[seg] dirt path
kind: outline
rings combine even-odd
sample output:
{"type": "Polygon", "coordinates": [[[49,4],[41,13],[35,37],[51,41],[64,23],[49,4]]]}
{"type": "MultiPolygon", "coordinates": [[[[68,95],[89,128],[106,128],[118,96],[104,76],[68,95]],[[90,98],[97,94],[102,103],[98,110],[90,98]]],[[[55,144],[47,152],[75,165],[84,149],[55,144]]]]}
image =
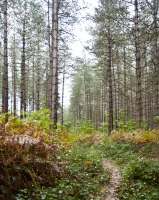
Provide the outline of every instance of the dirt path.
{"type": "Polygon", "coordinates": [[[104,168],[109,170],[111,174],[110,177],[110,181],[109,185],[106,186],[103,191],[103,195],[101,196],[101,200],[115,200],[116,198],[117,189],[120,187],[121,183],[121,178],[120,169],[118,165],[117,165],[113,162],[109,160],[105,159],[104,158],[102,163],[104,168]]]}

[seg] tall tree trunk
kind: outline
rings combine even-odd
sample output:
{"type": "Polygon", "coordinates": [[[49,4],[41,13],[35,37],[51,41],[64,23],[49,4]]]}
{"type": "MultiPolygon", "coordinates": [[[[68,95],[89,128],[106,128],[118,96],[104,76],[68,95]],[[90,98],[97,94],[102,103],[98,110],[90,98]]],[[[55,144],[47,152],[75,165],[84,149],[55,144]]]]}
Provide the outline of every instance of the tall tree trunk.
{"type": "Polygon", "coordinates": [[[13,59],[12,64],[12,68],[13,66],[12,72],[13,81],[12,79],[13,94],[13,107],[14,115],[16,115],[17,106],[16,103],[16,94],[17,96],[16,92],[17,94],[16,80],[17,76],[16,61],[16,47],[15,32],[14,34],[13,49],[13,53],[12,57],[13,55],[12,61],[13,59]]]}
{"type": "Polygon", "coordinates": [[[38,51],[37,67],[36,69],[37,73],[36,88],[36,110],[39,110],[40,108],[40,48],[39,39],[39,35],[38,37],[38,48],[37,53],[38,51]]]}
{"type": "MultiPolygon", "coordinates": [[[[153,18],[153,22],[154,42],[153,41],[154,45],[153,47],[154,49],[154,117],[159,116],[159,69],[158,52],[158,35],[157,28],[158,30],[157,20],[157,16],[158,6],[156,0],[154,0],[154,9],[153,18]]],[[[159,128],[159,122],[158,122],[154,120],[153,128],[159,128]]]]}
{"type": "Polygon", "coordinates": [[[109,92],[109,109],[108,113],[109,111],[108,127],[108,133],[110,134],[113,129],[113,97],[112,82],[112,57],[111,42],[110,29],[108,29],[108,35],[109,33],[108,40],[108,76],[109,92]]]}
{"type": "MultiPolygon", "coordinates": [[[[66,89],[64,88],[65,87],[65,60],[64,61],[63,77],[62,77],[62,103],[61,103],[61,123],[63,125],[64,122],[64,89],[66,89]]],[[[64,58],[65,59],[65,58],[64,58]]]]}
{"type": "MultiPolygon", "coordinates": [[[[8,111],[8,37],[7,20],[7,4],[8,4],[7,0],[4,0],[4,60],[3,77],[3,83],[2,94],[2,98],[3,112],[7,113],[8,111]]],[[[8,120],[8,116],[6,113],[5,121],[7,122],[8,120]]]]}
{"type": "Polygon", "coordinates": [[[25,25],[25,20],[24,18],[23,25],[22,40],[22,56],[21,71],[21,103],[20,108],[22,113],[21,114],[21,118],[25,117],[26,107],[26,79],[25,75],[26,77],[25,61],[25,47],[26,43],[25,38],[26,34],[25,25]]]}
{"type": "Polygon", "coordinates": [[[148,125],[149,117],[148,104],[149,94],[148,94],[150,90],[148,83],[148,75],[147,60],[147,51],[146,46],[144,46],[145,50],[144,50],[145,52],[143,56],[144,57],[143,59],[143,63],[144,61],[143,65],[145,69],[145,71],[143,79],[144,83],[144,87],[142,88],[144,88],[144,92],[143,97],[144,98],[143,105],[143,117],[146,121],[148,125]]]}
{"type": "MultiPolygon", "coordinates": [[[[50,24],[50,1],[48,0],[47,4],[48,8],[48,20],[47,18],[48,22],[47,21],[48,25],[47,26],[48,30],[48,44],[49,58],[49,62],[48,66],[49,65],[48,69],[47,84],[48,84],[47,87],[48,91],[47,89],[46,100],[47,102],[46,103],[47,107],[51,110],[51,106],[52,92],[51,93],[52,89],[52,82],[53,66],[53,60],[52,49],[54,48],[51,48],[51,39],[50,24]]],[[[53,23],[53,20],[52,21],[53,23]]]]}
{"type": "Polygon", "coordinates": [[[104,99],[104,84],[101,78],[100,85],[100,93],[101,99],[100,97],[101,103],[100,101],[101,108],[100,114],[101,116],[101,120],[100,118],[101,123],[104,123],[105,121],[105,112],[104,99]]]}
{"type": "Polygon", "coordinates": [[[47,60],[46,63],[46,84],[45,89],[46,87],[45,91],[46,91],[45,95],[46,99],[46,103],[45,104],[47,108],[50,108],[49,102],[50,100],[50,94],[49,93],[50,89],[49,91],[50,87],[50,82],[49,69],[49,64],[47,60]]]}
{"type": "Polygon", "coordinates": [[[138,17],[139,19],[138,12],[138,0],[135,0],[135,5],[134,3],[135,7],[135,49],[136,65],[136,119],[138,128],[140,128],[141,124],[142,113],[142,109],[141,92],[141,72],[140,57],[140,53],[139,36],[139,32],[138,17]]]}
{"type": "Polygon", "coordinates": [[[33,64],[32,69],[33,67],[32,72],[32,111],[34,111],[35,107],[35,57],[33,53],[33,64]]]}
{"type": "Polygon", "coordinates": [[[51,73],[52,73],[51,76],[51,118],[53,121],[53,128],[56,128],[57,126],[57,118],[58,100],[58,61],[57,57],[58,49],[58,14],[58,0],[53,0],[52,3],[52,49],[51,54],[52,52],[51,58],[52,56],[52,63],[51,61],[52,66],[49,66],[52,68],[51,73]]]}
{"type": "Polygon", "coordinates": [[[128,119],[128,104],[127,101],[128,101],[127,97],[128,99],[127,94],[127,84],[126,77],[127,79],[126,74],[126,55],[125,44],[124,47],[123,52],[124,50],[123,54],[124,53],[123,57],[124,61],[123,59],[124,64],[123,62],[124,66],[124,124],[128,119]]]}
{"type": "MultiPolygon", "coordinates": [[[[118,124],[117,125],[118,119],[118,115],[117,100],[117,91],[116,82],[118,81],[118,86],[120,81],[119,80],[116,80],[115,75],[115,68],[114,70],[115,67],[113,63],[112,64],[112,70],[113,76],[112,76],[114,91],[114,97],[113,95],[114,103],[114,128],[116,131],[118,124]]],[[[117,68],[119,68],[118,65],[117,68]]]]}

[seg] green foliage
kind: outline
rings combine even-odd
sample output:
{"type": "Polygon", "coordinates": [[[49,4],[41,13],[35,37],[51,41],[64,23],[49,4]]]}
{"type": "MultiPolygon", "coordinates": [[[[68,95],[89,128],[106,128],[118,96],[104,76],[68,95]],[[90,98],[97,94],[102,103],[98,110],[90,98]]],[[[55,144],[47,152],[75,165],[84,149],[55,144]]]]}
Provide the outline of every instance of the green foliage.
{"type": "Polygon", "coordinates": [[[100,131],[104,132],[108,132],[108,124],[109,114],[106,110],[105,113],[105,122],[101,123],[99,128],[97,129],[100,131]]]}
{"type": "Polygon", "coordinates": [[[65,127],[66,131],[70,131],[72,124],[71,126],[71,122],[65,122],[63,126],[65,127]]]}
{"type": "Polygon", "coordinates": [[[65,176],[60,178],[53,178],[53,187],[34,188],[34,191],[30,189],[20,190],[19,194],[15,195],[17,200],[24,199],[29,199],[34,200],[32,199],[61,200],[82,200],[93,199],[94,195],[100,193],[100,186],[108,182],[109,180],[109,172],[103,169],[101,164],[101,160],[95,149],[91,146],[89,142],[85,143],[78,142],[74,144],[71,149],[62,149],[61,154],[57,156],[57,160],[63,162],[67,161],[65,168],[65,176]]]}
{"type": "Polygon", "coordinates": [[[155,116],[154,119],[155,122],[159,122],[159,116],[155,116]]]}
{"type": "Polygon", "coordinates": [[[124,122],[124,118],[125,112],[124,114],[125,110],[123,109],[122,108],[119,112],[118,119],[119,123],[124,122]]]}
{"type": "MultiPolygon", "coordinates": [[[[137,125],[136,121],[132,119],[125,122],[124,121],[124,110],[122,110],[124,109],[120,110],[119,114],[118,125],[118,129],[119,131],[130,132],[137,129],[137,125]]],[[[139,128],[143,129],[147,129],[148,128],[147,123],[145,119],[142,119],[141,127],[139,128]]]]}
{"type": "Polygon", "coordinates": [[[107,132],[108,130],[108,122],[104,122],[106,123],[101,123],[101,124],[98,130],[103,132],[107,132]]]}
{"type": "Polygon", "coordinates": [[[72,149],[65,153],[65,158],[67,158],[68,163],[66,167],[66,171],[67,175],[72,179],[67,179],[65,184],[66,184],[64,188],[67,188],[67,186],[70,186],[68,195],[65,190],[65,192],[67,195],[66,199],[68,198],[70,194],[74,193],[74,199],[89,199],[93,198],[93,193],[95,192],[99,192],[100,190],[100,184],[103,184],[109,180],[109,172],[104,170],[101,164],[101,160],[99,156],[95,150],[93,146],[91,146],[91,143],[87,142],[81,143],[83,142],[76,142],[72,147],[72,149]]]}
{"type": "Polygon", "coordinates": [[[147,130],[148,128],[148,127],[147,123],[145,119],[142,119],[141,126],[140,128],[143,129],[147,130]]]}
{"type": "Polygon", "coordinates": [[[119,131],[123,131],[127,132],[132,131],[136,129],[137,129],[137,124],[135,120],[130,120],[124,123],[123,121],[119,121],[118,125],[118,129],[119,131]]]}
{"type": "Polygon", "coordinates": [[[123,180],[123,184],[120,190],[119,197],[119,199],[132,199],[147,200],[152,199],[157,200],[159,196],[159,190],[158,186],[159,182],[159,163],[151,160],[146,159],[142,157],[142,158],[137,159],[133,160],[125,166],[122,172],[123,180]]]}
{"type": "Polygon", "coordinates": [[[80,120],[79,119],[78,124],[76,128],[76,133],[81,134],[91,134],[95,133],[95,131],[93,127],[93,123],[89,120],[85,121],[84,120],[80,120]]]}
{"type": "Polygon", "coordinates": [[[101,157],[105,157],[111,159],[119,164],[123,164],[127,163],[133,159],[137,156],[137,151],[136,147],[130,144],[126,143],[118,142],[119,141],[113,142],[108,138],[107,137],[104,141],[97,146],[96,147],[96,148],[99,152],[101,156],[101,157]]]}
{"type": "Polygon", "coordinates": [[[24,120],[29,120],[35,122],[38,127],[46,130],[49,131],[50,127],[51,124],[52,126],[53,122],[50,118],[50,110],[45,108],[42,109],[37,111],[34,111],[27,114],[27,118],[24,120]]]}
{"type": "Polygon", "coordinates": [[[0,128],[2,128],[5,122],[5,119],[6,113],[4,113],[0,115],[0,128]]]}
{"type": "MultiPolygon", "coordinates": [[[[5,141],[5,136],[1,139],[0,146],[0,153],[1,161],[0,168],[1,172],[0,187],[0,191],[4,197],[8,199],[25,200],[43,199],[48,200],[87,200],[100,196],[102,186],[109,182],[109,172],[102,167],[102,158],[111,159],[121,166],[123,181],[122,185],[119,189],[119,193],[117,199],[147,200],[152,199],[157,200],[159,195],[159,190],[157,186],[159,185],[159,165],[157,161],[152,160],[152,158],[158,158],[159,150],[157,141],[159,140],[159,130],[136,130],[132,132],[117,132],[110,137],[103,134],[95,134],[91,121],[79,121],[78,125],[77,134],[71,134],[67,132],[67,127],[63,125],[58,124],[58,132],[54,132],[54,135],[48,134],[44,134],[46,130],[49,134],[49,127],[52,122],[49,118],[49,112],[46,108],[40,111],[29,113],[26,119],[21,120],[16,117],[10,116],[9,121],[5,126],[7,135],[5,141]],[[17,141],[24,140],[25,145],[20,145],[17,141]],[[38,141],[33,137],[38,137],[38,141]],[[46,138],[44,141],[44,135],[46,138]],[[27,133],[29,134],[27,138],[27,133]]],[[[126,126],[126,131],[135,127],[135,123],[130,120],[127,128],[126,126]]]]}
{"type": "Polygon", "coordinates": [[[153,156],[154,158],[158,157],[159,150],[158,149],[158,143],[153,142],[142,145],[137,146],[129,142],[129,140],[124,142],[120,141],[112,141],[108,138],[105,138],[99,145],[95,147],[101,156],[101,157],[105,157],[113,160],[121,166],[122,174],[123,182],[122,180],[122,185],[119,189],[119,193],[117,199],[136,200],[158,200],[159,195],[159,191],[158,187],[159,183],[159,165],[158,161],[152,160],[153,156]]]}
{"type": "Polygon", "coordinates": [[[60,131],[64,131],[68,132],[69,131],[71,127],[71,123],[69,122],[64,123],[63,125],[59,123],[57,123],[57,129],[55,130],[60,131]]]}
{"type": "MultiPolygon", "coordinates": [[[[125,110],[123,109],[122,108],[119,112],[118,121],[118,130],[121,131],[127,132],[132,131],[136,129],[137,129],[137,125],[136,121],[132,119],[125,122],[124,119],[125,114],[125,110]]],[[[142,127],[146,126],[146,123],[143,119],[142,127]]]]}

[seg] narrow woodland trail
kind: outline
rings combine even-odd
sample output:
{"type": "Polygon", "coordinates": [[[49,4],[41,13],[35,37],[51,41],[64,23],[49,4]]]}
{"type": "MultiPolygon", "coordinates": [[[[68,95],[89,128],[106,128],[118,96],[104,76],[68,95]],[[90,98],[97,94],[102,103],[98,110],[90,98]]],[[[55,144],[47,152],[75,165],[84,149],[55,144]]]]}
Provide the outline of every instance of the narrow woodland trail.
{"type": "Polygon", "coordinates": [[[120,186],[121,184],[121,180],[120,167],[113,162],[109,160],[105,159],[104,158],[102,163],[104,168],[109,170],[111,174],[110,177],[110,181],[109,185],[106,186],[106,188],[104,188],[103,193],[101,197],[101,200],[115,200],[116,198],[117,190],[120,186]]]}

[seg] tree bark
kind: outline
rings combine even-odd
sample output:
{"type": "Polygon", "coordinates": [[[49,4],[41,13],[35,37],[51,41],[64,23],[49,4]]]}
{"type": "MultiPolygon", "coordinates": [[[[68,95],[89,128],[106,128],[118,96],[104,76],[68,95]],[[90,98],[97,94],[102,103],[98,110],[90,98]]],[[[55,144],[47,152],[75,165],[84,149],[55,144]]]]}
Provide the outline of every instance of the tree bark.
{"type": "Polygon", "coordinates": [[[58,61],[57,57],[58,49],[58,0],[53,0],[52,3],[52,52],[51,50],[52,56],[51,60],[52,58],[51,66],[50,65],[51,69],[51,89],[51,118],[53,121],[53,128],[56,128],[57,126],[57,118],[58,100],[58,61]]]}
{"type": "Polygon", "coordinates": [[[25,24],[25,20],[24,18],[23,25],[22,40],[22,56],[21,71],[21,103],[20,108],[22,113],[21,114],[21,118],[24,118],[25,117],[26,107],[26,79],[25,74],[26,76],[25,63],[25,47],[26,43],[25,39],[26,33],[25,27],[26,29],[25,24]]]}
{"type": "MultiPolygon", "coordinates": [[[[154,42],[153,40],[154,46],[154,117],[159,116],[159,70],[158,53],[158,38],[157,27],[158,29],[157,22],[157,14],[158,8],[156,0],[154,0],[154,9],[153,18],[153,22],[154,42]]],[[[159,128],[159,122],[158,122],[154,120],[153,128],[159,128]]]]}
{"type": "MultiPolygon", "coordinates": [[[[2,103],[3,109],[1,110],[5,113],[9,112],[8,111],[8,35],[7,14],[7,9],[8,1],[6,0],[4,0],[4,61],[3,76],[3,80],[2,97],[2,103]]],[[[5,121],[7,122],[8,120],[8,116],[6,113],[5,121]]]]}
{"type": "Polygon", "coordinates": [[[36,69],[37,73],[36,88],[36,110],[39,110],[40,108],[40,49],[39,38],[39,34],[38,37],[38,48],[37,46],[38,50],[37,48],[38,55],[37,64],[37,68],[36,69]]]}
{"type": "Polygon", "coordinates": [[[15,32],[14,34],[13,49],[13,53],[12,57],[13,55],[12,62],[12,80],[13,94],[13,105],[14,117],[16,114],[17,106],[16,102],[17,98],[16,99],[17,93],[17,85],[16,87],[17,83],[16,85],[17,75],[16,60],[16,45],[15,32]]]}
{"type": "Polygon", "coordinates": [[[139,19],[138,12],[138,0],[135,0],[135,5],[134,3],[135,7],[135,49],[136,65],[136,119],[138,128],[140,128],[141,124],[142,113],[142,109],[141,92],[141,73],[140,56],[140,52],[139,35],[139,26],[138,17],[139,19]]]}
{"type": "Polygon", "coordinates": [[[64,120],[64,99],[65,85],[65,59],[64,61],[64,67],[63,71],[62,84],[62,95],[61,99],[62,97],[61,110],[61,123],[63,126],[64,120]]]}
{"type": "Polygon", "coordinates": [[[108,76],[109,92],[109,109],[108,113],[109,111],[108,127],[108,134],[110,134],[113,129],[113,97],[112,82],[112,57],[111,42],[110,30],[108,27],[108,76]]]}

